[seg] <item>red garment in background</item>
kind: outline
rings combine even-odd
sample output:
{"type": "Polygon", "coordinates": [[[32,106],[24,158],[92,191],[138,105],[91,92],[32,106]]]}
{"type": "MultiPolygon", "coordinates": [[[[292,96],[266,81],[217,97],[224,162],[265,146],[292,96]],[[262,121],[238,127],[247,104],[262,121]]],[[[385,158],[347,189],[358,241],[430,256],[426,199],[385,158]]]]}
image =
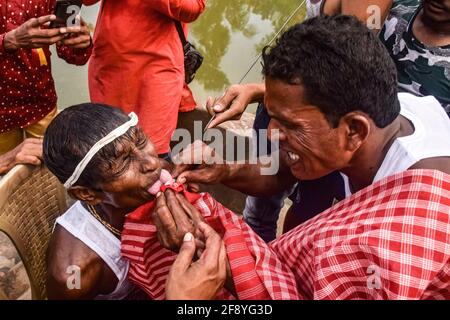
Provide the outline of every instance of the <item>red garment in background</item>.
{"type": "MultiPolygon", "coordinates": [[[[209,224],[223,236],[239,299],[450,299],[450,176],[438,171],[428,170],[410,170],[384,179],[358,192],[267,245],[238,217],[207,194],[201,194],[198,199],[186,196],[204,216],[209,224]]],[[[147,204],[126,217],[122,239],[122,255],[130,261],[129,277],[154,299],[163,299],[165,283],[170,268],[175,258],[175,254],[161,247],[156,236],[156,230],[149,220],[153,204],[147,204]]],[[[223,292],[221,298],[231,298],[229,294],[223,292]]]]}
{"type": "MultiPolygon", "coordinates": [[[[46,58],[40,58],[37,49],[21,49],[14,51],[5,51],[2,40],[6,33],[18,27],[30,19],[54,13],[55,0],[29,0],[25,1],[13,0],[0,0],[0,133],[27,126],[42,120],[46,115],[56,107],[57,99],[54,83],[51,72],[51,54],[48,46],[42,48],[42,54],[46,58]]],[[[85,49],[75,49],[65,46],[56,46],[58,56],[70,64],[83,65],[88,61],[91,53],[92,47],[85,49]]]]}
{"type": "MultiPolygon", "coordinates": [[[[89,81],[90,95],[93,102],[104,103],[122,108],[127,113],[134,111],[138,115],[140,125],[155,145],[159,154],[168,152],[170,139],[176,127],[179,111],[189,111],[194,109],[196,105],[191,92],[184,82],[184,57],[181,41],[175,27],[174,19],[187,23],[195,20],[204,9],[206,0],[154,0],[150,1],[132,0],[124,0],[118,1],[104,0],[101,5],[94,36],[94,49],[89,67],[89,81]]],[[[84,0],[84,4],[93,4],[96,0],[84,0]]]]}

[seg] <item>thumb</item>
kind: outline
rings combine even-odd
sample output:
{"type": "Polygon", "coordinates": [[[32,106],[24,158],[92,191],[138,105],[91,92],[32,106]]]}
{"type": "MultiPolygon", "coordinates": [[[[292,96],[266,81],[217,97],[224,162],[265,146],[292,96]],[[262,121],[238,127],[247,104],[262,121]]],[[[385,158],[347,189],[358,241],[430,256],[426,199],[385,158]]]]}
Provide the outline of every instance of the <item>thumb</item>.
{"type": "Polygon", "coordinates": [[[194,238],[192,234],[188,232],[184,235],[183,242],[179,251],[179,253],[172,267],[173,271],[177,273],[182,273],[187,270],[193,261],[193,259],[195,252],[195,247],[196,249],[194,238]]]}
{"type": "Polygon", "coordinates": [[[177,164],[176,162],[179,160],[174,160],[176,161],[174,165],[171,169],[170,172],[170,173],[173,178],[177,178],[180,174],[184,172],[191,167],[193,166],[189,164],[177,164]]]}
{"type": "Polygon", "coordinates": [[[193,170],[185,171],[178,176],[177,181],[178,182],[182,184],[191,183],[198,183],[209,184],[213,181],[210,181],[210,173],[211,169],[209,168],[206,168],[202,169],[197,169],[193,170]]]}

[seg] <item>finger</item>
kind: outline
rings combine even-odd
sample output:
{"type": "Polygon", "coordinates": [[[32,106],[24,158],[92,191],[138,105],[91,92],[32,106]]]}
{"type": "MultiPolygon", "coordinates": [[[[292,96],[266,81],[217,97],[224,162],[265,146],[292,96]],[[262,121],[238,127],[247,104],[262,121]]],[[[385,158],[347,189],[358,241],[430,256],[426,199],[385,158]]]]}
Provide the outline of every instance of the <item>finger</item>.
{"type": "Polygon", "coordinates": [[[42,145],[43,141],[43,139],[41,138],[26,138],[23,143],[35,144],[39,144],[42,145]]]}
{"type": "MultiPolygon", "coordinates": [[[[204,240],[199,239],[195,238],[195,243],[197,252],[199,250],[203,252],[203,251],[205,248],[205,244],[204,240]]],[[[199,256],[201,256],[200,254],[199,256]]]]}
{"type": "Polygon", "coordinates": [[[223,241],[221,241],[220,254],[219,252],[218,260],[219,274],[221,274],[224,280],[226,279],[227,271],[227,263],[228,263],[227,259],[227,254],[225,245],[223,241]]]}
{"type": "Polygon", "coordinates": [[[87,35],[81,35],[83,36],[79,36],[72,38],[67,38],[61,41],[63,42],[60,42],[64,45],[69,46],[73,46],[82,44],[86,44],[90,42],[90,37],[87,35]]]}
{"type": "Polygon", "coordinates": [[[232,108],[231,108],[221,113],[218,113],[214,119],[211,122],[208,127],[209,130],[209,128],[213,128],[219,125],[224,122],[231,120],[236,120],[236,116],[240,118],[240,111],[232,108]]]}
{"type": "Polygon", "coordinates": [[[88,47],[90,43],[91,42],[84,42],[86,43],[77,44],[79,45],[74,45],[70,46],[71,48],[76,49],[84,49],[88,47]]]}
{"type": "Polygon", "coordinates": [[[191,167],[193,166],[189,164],[177,164],[179,165],[174,165],[170,173],[173,176],[171,177],[177,178],[181,173],[185,171],[191,167]]]}
{"type": "Polygon", "coordinates": [[[51,21],[56,20],[56,16],[52,14],[53,15],[40,16],[42,17],[37,18],[33,18],[28,21],[28,26],[33,28],[38,27],[46,23],[51,21]]]}
{"type": "Polygon", "coordinates": [[[184,196],[180,194],[177,194],[176,196],[179,202],[183,208],[189,215],[192,220],[197,224],[203,221],[204,221],[203,217],[200,213],[184,196]]]}
{"type": "Polygon", "coordinates": [[[222,250],[222,240],[215,230],[205,223],[201,222],[198,227],[203,233],[205,237],[206,242],[205,243],[205,249],[200,259],[204,261],[208,265],[216,265],[218,262],[221,250],[222,250]]]}
{"type": "Polygon", "coordinates": [[[44,38],[44,37],[33,40],[32,43],[34,45],[40,46],[44,46],[51,45],[60,41],[64,39],[64,35],[60,35],[62,36],[56,36],[48,38],[44,38]]]}
{"type": "Polygon", "coordinates": [[[186,229],[193,229],[192,223],[188,214],[183,208],[180,204],[173,190],[168,189],[165,193],[167,205],[171,213],[176,225],[178,230],[183,230],[187,231],[186,229]]]}
{"type": "Polygon", "coordinates": [[[212,116],[216,113],[215,112],[213,109],[215,100],[214,102],[214,99],[212,97],[208,97],[206,103],[206,109],[208,113],[212,116]]]}
{"type": "Polygon", "coordinates": [[[82,28],[79,26],[72,26],[68,27],[63,27],[59,28],[59,32],[63,34],[67,34],[72,33],[77,34],[81,32],[82,32],[82,28]]]}
{"type": "Polygon", "coordinates": [[[31,144],[31,145],[24,146],[21,150],[19,154],[19,157],[31,156],[36,157],[42,158],[42,154],[43,150],[42,145],[35,144],[31,144]]]}
{"type": "Polygon", "coordinates": [[[77,25],[75,26],[63,27],[59,29],[60,32],[66,34],[83,34],[88,35],[90,34],[89,30],[87,26],[83,26],[77,25]]]}
{"type": "Polygon", "coordinates": [[[166,202],[165,195],[162,193],[158,193],[156,200],[156,204],[153,213],[153,219],[157,227],[158,231],[169,231],[176,230],[176,225],[171,213],[168,208],[166,202]]]}
{"type": "Polygon", "coordinates": [[[72,48],[80,49],[84,49],[88,47],[91,43],[90,36],[87,36],[87,38],[85,38],[81,41],[75,40],[69,40],[67,41],[65,40],[60,43],[63,45],[68,46],[72,48]]]}
{"type": "Polygon", "coordinates": [[[29,157],[36,157],[40,159],[42,159],[42,155],[43,151],[42,144],[38,144],[26,142],[24,142],[13,150],[15,154],[15,158],[16,162],[18,162],[22,163],[25,158],[29,157]]]}
{"type": "Polygon", "coordinates": [[[200,185],[196,183],[191,183],[187,184],[187,187],[188,191],[192,192],[193,193],[199,193],[200,191],[200,185]]]}
{"type": "Polygon", "coordinates": [[[216,183],[219,181],[215,181],[214,177],[216,176],[214,173],[215,168],[214,170],[212,167],[203,167],[203,168],[192,170],[185,171],[181,173],[177,179],[177,182],[182,183],[193,183],[212,184],[216,183]]]}
{"type": "Polygon", "coordinates": [[[17,161],[17,164],[25,164],[40,165],[42,162],[40,158],[36,156],[29,155],[25,155],[20,157],[20,160],[17,161]]]}
{"type": "Polygon", "coordinates": [[[78,16],[80,23],[81,26],[87,26],[87,24],[85,20],[79,15],[78,16]]]}
{"type": "Polygon", "coordinates": [[[183,242],[181,246],[177,257],[172,266],[172,271],[178,274],[182,274],[188,269],[191,264],[195,254],[196,248],[193,235],[190,233],[186,233],[183,239],[183,242]]]}
{"type": "Polygon", "coordinates": [[[205,242],[196,238],[195,239],[195,247],[196,245],[195,256],[196,260],[197,260],[201,257],[203,252],[204,252],[205,248],[205,242]]]}
{"type": "Polygon", "coordinates": [[[56,36],[61,35],[59,29],[39,29],[35,31],[33,35],[33,38],[51,38],[56,36]]]}
{"type": "Polygon", "coordinates": [[[47,23],[42,24],[40,27],[44,29],[49,29],[50,25],[50,22],[45,22],[47,23]]]}
{"type": "Polygon", "coordinates": [[[221,96],[223,97],[216,98],[214,102],[213,101],[212,111],[215,113],[221,113],[225,111],[230,105],[233,100],[236,96],[234,92],[230,90],[228,90],[221,96]]]}

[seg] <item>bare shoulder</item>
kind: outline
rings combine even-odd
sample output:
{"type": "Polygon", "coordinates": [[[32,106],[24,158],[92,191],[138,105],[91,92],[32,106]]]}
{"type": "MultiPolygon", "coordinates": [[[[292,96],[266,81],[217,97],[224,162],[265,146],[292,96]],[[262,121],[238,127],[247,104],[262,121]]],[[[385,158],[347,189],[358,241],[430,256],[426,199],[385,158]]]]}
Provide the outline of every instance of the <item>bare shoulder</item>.
{"type": "Polygon", "coordinates": [[[92,299],[100,294],[105,294],[113,291],[118,281],[113,272],[97,254],[80,240],[76,238],[59,225],[57,225],[50,241],[47,256],[47,294],[49,299],[68,299],[72,300],[81,299],[92,299]]]}
{"type": "Polygon", "coordinates": [[[450,157],[436,157],[434,158],[430,158],[424,159],[414,164],[410,169],[429,169],[438,170],[443,172],[447,174],[450,174],[450,157]]]}

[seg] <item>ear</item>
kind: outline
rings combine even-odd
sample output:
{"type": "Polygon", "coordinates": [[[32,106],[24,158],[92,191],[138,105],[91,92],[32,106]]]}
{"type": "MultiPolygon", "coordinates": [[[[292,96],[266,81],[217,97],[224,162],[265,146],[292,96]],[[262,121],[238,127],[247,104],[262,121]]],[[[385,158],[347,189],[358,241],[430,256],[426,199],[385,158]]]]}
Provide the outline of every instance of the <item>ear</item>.
{"type": "Polygon", "coordinates": [[[347,114],[341,118],[340,125],[344,127],[346,138],[345,146],[348,151],[354,152],[359,149],[362,144],[366,141],[371,131],[371,120],[365,115],[361,113],[356,112],[352,112],[347,114]]]}
{"type": "Polygon", "coordinates": [[[94,206],[102,202],[103,198],[102,193],[97,191],[95,191],[89,188],[80,186],[74,186],[68,189],[68,193],[74,198],[87,203],[94,206]]]}

